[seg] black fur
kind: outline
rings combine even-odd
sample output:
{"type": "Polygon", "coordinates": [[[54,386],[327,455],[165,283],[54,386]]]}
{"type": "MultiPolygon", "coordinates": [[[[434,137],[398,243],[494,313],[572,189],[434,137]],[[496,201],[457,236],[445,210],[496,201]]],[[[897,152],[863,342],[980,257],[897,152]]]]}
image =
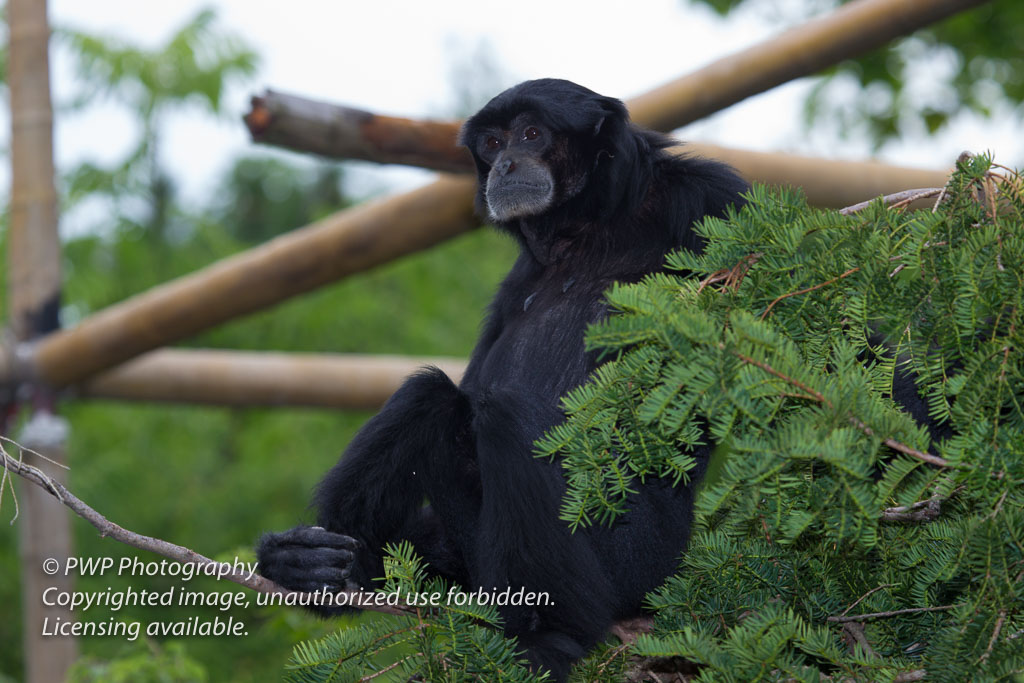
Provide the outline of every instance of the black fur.
{"type": "Polygon", "coordinates": [[[702,248],[690,225],[705,215],[720,216],[747,186],[731,169],[717,162],[667,154],[668,138],[632,126],[622,103],[566,81],[549,79],[525,82],[497,96],[465,125],[461,139],[474,153],[480,181],[478,208],[488,214],[486,189],[493,161],[504,158],[499,184],[515,185],[516,164],[555,183],[551,197],[527,201],[531,212],[499,224],[522,244],[519,258],[500,287],[462,382],[457,388],[440,370],[429,368],[410,378],[353,440],[340,462],[324,478],[315,497],[319,525],[263,536],[258,551],[262,574],[292,589],[367,587],[382,574],[380,548],[383,543],[408,537],[434,570],[470,589],[514,586],[550,593],[553,606],[505,608],[506,632],[518,637],[532,666],[550,669],[557,680],[564,680],[572,663],[604,635],[614,620],[638,614],[643,597],[672,572],[689,536],[693,490],[650,479],[633,498],[629,513],[611,528],[592,528],[573,534],[556,518],[565,483],[558,465],[532,457],[532,442],[563,419],[559,397],[584,382],[597,360],[583,349],[584,328],[607,314],[603,293],[614,281],[633,281],[661,268],[667,251],[702,248]]]}

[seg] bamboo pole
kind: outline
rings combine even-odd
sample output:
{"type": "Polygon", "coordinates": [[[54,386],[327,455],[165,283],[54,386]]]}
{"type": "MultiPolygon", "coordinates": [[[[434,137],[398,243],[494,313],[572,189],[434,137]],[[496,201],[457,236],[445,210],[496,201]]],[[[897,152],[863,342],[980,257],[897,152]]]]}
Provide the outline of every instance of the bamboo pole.
{"type": "Polygon", "coordinates": [[[630,100],[629,107],[635,121],[657,130],[671,130],[708,116],[747,98],[794,79],[810,75],[840,62],[880,47],[892,40],[976,6],[983,4],[988,0],[854,0],[819,18],[814,19],[752,47],[716,61],[692,73],[630,100]]]}
{"type": "MultiPolygon", "coordinates": [[[[49,30],[46,0],[11,0],[6,7],[9,25],[9,56],[8,73],[11,119],[11,208],[8,249],[9,323],[15,337],[24,341],[57,329],[61,287],[57,197],[54,184],[52,124],[48,59],[49,30]]],[[[72,553],[72,538],[69,514],[60,504],[34,485],[19,488],[19,550],[21,571],[23,642],[26,682],[47,683],[63,680],[79,651],[73,636],[47,635],[45,629],[58,622],[73,622],[76,616],[65,608],[43,605],[43,591],[51,587],[63,592],[74,590],[72,576],[44,573],[44,562],[57,562],[63,568],[72,553]]],[[[66,463],[67,422],[52,413],[52,398],[44,387],[28,386],[19,394],[32,397],[31,415],[18,438],[29,447],[56,464],[66,463]]],[[[53,465],[28,452],[22,453],[25,463],[53,471],[53,465]]],[[[63,482],[63,471],[57,468],[54,477],[63,482]]],[[[9,431],[10,421],[2,427],[9,431]]]]}
{"type": "Polygon", "coordinates": [[[676,150],[681,153],[690,153],[722,160],[734,166],[745,179],[772,185],[800,187],[804,192],[810,204],[824,208],[842,208],[869,198],[877,198],[895,190],[918,187],[945,186],[951,170],[920,169],[890,165],[875,161],[840,161],[784,154],[746,151],[704,143],[690,143],[676,150]]]}
{"type": "Polygon", "coordinates": [[[453,358],[421,358],[374,355],[304,354],[210,350],[161,349],[143,355],[91,379],[77,389],[83,396],[139,401],[178,402],[239,406],[300,406],[355,410],[374,410],[379,408],[410,374],[427,365],[439,367],[458,383],[465,368],[465,361],[453,358]]]}
{"type": "Polygon", "coordinates": [[[55,387],[74,383],[144,352],[187,337],[232,318],[267,307],[327,283],[433,245],[477,226],[469,200],[474,186],[471,178],[443,177],[432,184],[391,199],[359,205],[237,255],[118,303],[84,320],[74,328],[50,335],[22,354],[29,365],[18,373],[39,377],[55,387]]]}
{"type": "MultiPolygon", "coordinates": [[[[40,377],[51,384],[61,386],[78,381],[153,348],[176,341],[231,318],[262,308],[350,273],[439,242],[471,227],[471,181],[446,178],[429,187],[374,206],[375,219],[367,222],[363,206],[329,220],[346,228],[325,231],[332,235],[320,240],[308,232],[322,233],[322,225],[285,237],[287,244],[273,242],[133,298],[90,317],[74,329],[55,334],[17,355],[14,375],[40,377]],[[373,235],[368,223],[382,230],[391,221],[387,235],[373,235]]],[[[783,82],[778,79],[803,75],[876,46],[888,39],[982,2],[978,0],[856,0],[838,11],[841,21],[826,17],[794,29],[771,41],[718,62],[631,102],[637,123],[658,129],[671,129],[694,119],[695,112],[722,107],[783,82]],[[774,67],[784,58],[796,60],[797,66],[785,71],[774,67]],[[701,108],[695,109],[686,99],[699,90],[701,108]]]]}
{"type": "MultiPolygon", "coordinates": [[[[401,163],[449,171],[471,172],[474,167],[467,150],[454,146],[459,122],[421,121],[383,116],[352,108],[269,91],[262,96],[253,98],[253,109],[245,118],[255,141],[338,159],[356,159],[385,163],[401,163]],[[391,144],[381,144],[390,138],[391,144]]],[[[812,205],[828,208],[840,208],[899,189],[945,185],[948,171],[901,167],[875,162],[857,162],[821,159],[787,154],[754,152],[701,143],[689,143],[674,149],[678,154],[696,154],[720,159],[734,166],[746,180],[774,185],[790,185],[802,188],[812,205]]]]}
{"type": "Polygon", "coordinates": [[[49,34],[45,2],[20,0],[9,3],[10,58],[8,76],[10,86],[11,124],[11,161],[12,167],[9,241],[7,258],[10,312],[8,322],[17,339],[27,339],[50,331],[58,326],[57,319],[60,303],[60,248],[58,234],[58,204],[54,181],[52,137],[52,110],[50,101],[47,46],[49,34]]]}

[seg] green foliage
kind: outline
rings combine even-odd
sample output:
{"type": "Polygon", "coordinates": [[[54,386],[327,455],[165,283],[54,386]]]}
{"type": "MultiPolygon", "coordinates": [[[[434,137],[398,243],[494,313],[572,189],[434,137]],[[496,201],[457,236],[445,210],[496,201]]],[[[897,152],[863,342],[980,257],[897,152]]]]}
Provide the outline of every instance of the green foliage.
{"type": "MultiPolygon", "coordinates": [[[[64,402],[60,410],[71,422],[69,487],[111,519],[141,533],[169,539],[209,555],[236,548],[250,549],[263,530],[288,528],[304,517],[313,487],[368,415],[280,408],[235,410],[215,407],[132,404],[96,400],[64,402]]],[[[515,244],[498,234],[481,230],[200,335],[189,342],[203,347],[467,356],[477,336],[479,320],[493,289],[514,258],[515,244]]],[[[64,244],[66,287],[63,313],[66,324],[119,300],[241,250],[245,245],[212,220],[199,223],[193,235],[173,248],[159,247],[131,232],[80,238],[64,244]]],[[[183,642],[189,657],[206,668],[210,681],[278,681],[290,648],[298,641],[319,638],[340,626],[338,620],[324,621],[293,608],[253,608],[232,614],[245,622],[250,635],[243,638],[193,638],[183,642]]],[[[9,496],[0,508],[0,570],[9,580],[0,582],[0,605],[20,604],[16,533],[9,496]]],[[[85,557],[137,556],[146,561],[158,559],[98,536],[90,525],[75,521],[75,553],[85,557]]],[[[86,576],[77,581],[78,590],[167,589],[160,577],[86,576]]],[[[125,655],[123,638],[82,638],[82,650],[91,660],[112,666],[125,655]]],[[[146,623],[195,617],[195,609],[141,608],[126,611],[125,617],[146,623]]],[[[20,647],[0,648],[0,670],[20,680],[20,647]]],[[[19,619],[0,622],[0,631],[11,644],[20,642],[19,619]]],[[[215,590],[220,585],[189,583],[192,590],[215,590]]],[[[100,621],[111,615],[101,610],[87,615],[100,621]]],[[[370,614],[354,623],[362,624],[376,617],[370,614]]]]}
{"type": "Polygon", "coordinates": [[[263,242],[287,230],[305,225],[345,207],[348,203],[341,193],[342,174],[338,163],[320,162],[316,169],[305,169],[281,159],[264,156],[251,156],[238,159],[229,171],[218,193],[218,205],[215,210],[215,216],[231,235],[247,243],[263,242]]]}
{"type": "MultiPolygon", "coordinates": [[[[1020,119],[1024,100],[1024,80],[1020,76],[1024,67],[1020,47],[1024,38],[1024,4],[1016,0],[996,0],[959,14],[855,59],[848,60],[827,71],[806,102],[808,121],[820,123],[831,120],[842,133],[866,134],[877,147],[908,129],[919,129],[933,134],[961,112],[971,112],[986,117],[1010,115],[1020,119]],[[858,94],[836,100],[836,91],[830,87],[838,82],[858,88],[858,94]]],[[[775,3],[759,3],[755,0],[694,0],[709,6],[722,15],[742,5],[761,6],[776,10],[775,3]]],[[[849,0],[806,0],[802,8],[808,17],[829,11],[849,0]]]]}
{"type": "Polygon", "coordinates": [[[205,669],[186,655],[185,648],[179,643],[171,643],[162,647],[153,641],[148,640],[128,648],[130,652],[110,661],[100,661],[92,657],[84,657],[77,661],[68,674],[68,683],[205,683],[207,679],[205,669]]]}
{"type": "MultiPolygon", "coordinates": [[[[906,213],[876,205],[850,216],[810,209],[796,192],[755,188],[745,209],[699,227],[709,243],[704,254],[676,253],[668,261],[681,275],[653,274],[639,284],[615,286],[607,296],[617,314],[590,329],[586,343],[609,359],[588,383],[564,398],[568,419],[537,443],[539,457],[560,457],[570,485],[561,516],[573,526],[615,522],[629,492],[650,476],[686,482],[700,445],[719,441],[717,468],[698,496],[694,538],[678,573],[648,597],[656,628],[630,648],[603,643],[573,671],[574,681],[638,680],[638,670],[686,659],[700,681],[841,680],[889,681],[924,669],[932,680],[1018,680],[1024,661],[1018,640],[1024,627],[1024,409],[1024,361],[1019,354],[1024,296],[1024,207],[1016,175],[1000,187],[985,157],[964,162],[937,210],[906,213]],[[952,437],[939,441],[895,406],[892,386],[903,371],[917,376],[917,390],[952,437]],[[905,516],[923,501],[936,505],[939,513],[913,520],[905,516]],[[842,623],[829,617],[910,610],[842,623]]],[[[515,645],[500,638],[496,613],[461,611],[446,603],[408,618],[388,618],[297,647],[289,668],[292,681],[350,680],[379,673],[383,680],[511,680],[515,645]]],[[[408,545],[391,549],[385,592],[447,592],[448,586],[428,576],[408,545]]]]}
{"type": "Polygon", "coordinates": [[[158,242],[166,237],[176,217],[173,204],[174,185],[161,166],[159,137],[166,114],[194,103],[213,114],[221,114],[226,87],[254,74],[258,60],[256,54],[236,36],[218,29],[215,11],[207,9],[200,11],[157,48],[149,49],[116,38],[95,36],[70,29],[58,29],[54,34],[72,53],[81,89],[69,109],[81,108],[95,102],[97,95],[110,98],[124,106],[140,123],[140,135],[137,143],[124,159],[106,168],[86,161],[67,174],[64,200],[69,206],[88,197],[106,195],[114,201],[115,212],[126,225],[144,228],[158,242]],[[147,210],[145,215],[136,215],[139,203],[147,210]]]}
{"type": "MultiPolygon", "coordinates": [[[[209,555],[241,547],[248,554],[261,531],[288,528],[304,518],[313,487],[368,415],[282,408],[239,410],[213,407],[133,404],[94,400],[64,402],[59,410],[71,423],[69,487],[111,519],[141,533],[170,539],[209,555]]],[[[188,342],[197,346],[261,350],[387,353],[465,357],[472,350],[481,316],[498,281],[508,269],[517,249],[513,242],[491,231],[480,230],[207,332],[188,342]]],[[[65,285],[62,316],[66,326],[108,305],[244,249],[247,245],[214,219],[210,211],[172,248],[143,238],[137,229],[78,238],[63,244],[65,285]]],[[[323,621],[294,608],[254,608],[232,613],[245,622],[249,635],[239,638],[192,638],[182,642],[190,658],[205,667],[210,681],[280,681],[282,665],[295,642],[321,637],[342,625],[372,621],[376,614],[348,620],[323,621]]],[[[14,512],[8,495],[0,509],[0,572],[10,580],[0,581],[0,605],[17,606],[24,597],[19,593],[16,526],[8,525],[14,512]]],[[[75,521],[75,553],[84,557],[120,557],[136,555],[145,561],[159,559],[98,536],[90,525],[75,521]]],[[[160,577],[85,576],[76,581],[79,590],[167,589],[168,583],[160,577]]],[[[81,645],[84,656],[110,666],[126,655],[123,638],[85,637],[81,645]]],[[[135,608],[118,613],[144,624],[196,617],[196,609],[135,608]]],[[[0,671],[20,681],[20,647],[0,648],[0,671]]],[[[0,622],[6,642],[20,643],[20,620],[13,618],[0,622]]],[[[195,582],[192,590],[215,590],[220,585],[195,582]]],[[[102,610],[85,616],[101,621],[111,614],[102,610]]],[[[304,185],[303,197],[314,192],[304,185]]]]}
{"type": "Polygon", "coordinates": [[[225,85],[232,78],[249,75],[255,71],[257,56],[237,36],[217,30],[215,11],[203,9],[176,31],[163,46],[153,49],[142,48],[110,37],[98,37],[72,30],[58,32],[70,45],[78,57],[78,70],[83,86],[89,88],[90,95],[103,94],[123,100],[134,110],[146,117],[154,114],[162,105],[195,100],[216,113],[220,113],[225,85]]]}
{"type": "Polygon", "coordinates": [[[727,443],[721,465],[698,494],[695,532],[679,573],[648,599],[657,616],[655,633],[640,639],[634,653],[643,657],[682,656],[701,665],[698,681],[893,679],[901,672],[925,668],[930,680],[1017,680],[1024,666],[1024,452],[1024,205],[1019,176],[992,173],[988,158],[974,157],[961,164],[936,211],[903,212],[875,204],[853,216],[810,209],[798,193],[753,188],[748,206],[724,220],[709,219],[698,229],[708,240],[703,255],[679,251],[667,263],[680,274],[655,274],[638,284],[615,286],[607,297],[616,314],[590,329],[586,343],[610,359],[589,383],[566,396],[567,421],[537,443],[540,457],[560,457],[570,482],[561,516],[573,526],[610,522],[624,509],[628,492],[652,475],[685,481],[701,443],[727,443]],[[893,385],[904,371],[916,376],[916,389],[951,438],[935,439],[893,403],[893,385]],[[846,626],[828,617],[915,609],[846,626]],[[907,520],[907,507],[932,501],[939,515],[907,520]],[[858,628],[867,647],[850,645],[858,628]]]}
{"type": "Polygon", "coordinates": [[[405,680],[414,675],[432,683],[459,683],[471,681],[492,681],[496,683],[538,683],[548,678],[530,673],[517,658],[515,640],[504,639],[500,631],[500,620],[495,606],[477,603],[472,597],[464,604],[449,599],[452,587],[440,579],[430,578],[408,541],[388,549],[385,561],[385,584],[380,592],[398,598],[398,605],[415,606],[414,615],[373,622],[354,628],[338,631],[319,641],[297,645],[288,668],[288,680],[300,683],[357,681],[364,675],[390,675],[386,680],[405,680]],[[390,653],[381,663],[377,657],[390,653]],[[425,596],[437,596],[433,601],[425,596]]]}

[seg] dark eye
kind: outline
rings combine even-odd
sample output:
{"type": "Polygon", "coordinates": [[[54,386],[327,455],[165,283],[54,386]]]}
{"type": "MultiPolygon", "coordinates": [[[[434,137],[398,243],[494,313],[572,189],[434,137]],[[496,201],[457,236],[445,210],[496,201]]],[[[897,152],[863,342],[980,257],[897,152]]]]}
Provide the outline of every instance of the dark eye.
{"type": "Polygon", "coordinates": [[[484,145],[487,150],[492,151],[499,149],[501,145],[500,141],[497,137],[493,136],[488,136],[485,140],[484,145]]]}
{"type": "Polygon", "coordinates": [[[523,139],[530,141],[535,140],[540,137],[541,134],[539,129],[535,127],[531,126],[525,129],[523,135],[523,139]]]}

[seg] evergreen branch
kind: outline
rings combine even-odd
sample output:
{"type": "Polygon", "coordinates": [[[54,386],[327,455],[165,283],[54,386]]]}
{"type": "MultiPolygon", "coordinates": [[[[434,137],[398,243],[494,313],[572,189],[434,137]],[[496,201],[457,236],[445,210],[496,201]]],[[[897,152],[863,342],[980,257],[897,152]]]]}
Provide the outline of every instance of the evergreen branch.
{"type": "Polygon", "coordinates": [[[907,614],[918,613],[942,611],[947,611],[955,608],[955,605],[945,605],[932,607],[908,608],[884,612],[878,612],[858,615],[846,616],[831,616],[827,617],[827,621],[837,623],[843,623],[855,621],[861,621],[879,618],[885,618],[907,614]]]}
{"type": "Polygon", "coordinates": [[[822,394],[816,390],[794,378],[788,376],[764,362],[754,359],[739,352],[733,352],[733,355],[740,359],[741,361],[759,368],[800,389],[816,401],[825,405],[831,409],[832,403],[822,394]]]}
{"type": "Polygon", "coordinates": [[[981,656],[978,661],[978,665],[984,663],[990,656],[1007,617],[1007,609],[1004,608],[999,611],[997,620],[985,652],[981,656]]]}
{"type": "Polygon", "coordinates": [[[910,194],[906,197],[888,205],[891,209],[902,208],[917,200],[933,197],[942,194],[945,188],[929,188],[920,191],[915,194],[910,194]]]}
{"type": "Polygon", "coordinates": [[[786,392],[780,392],[779,396],[804,400],[816,400],[816,397],[806,394],[786,392]]]}
{"type": "Polygon", "coordinates": [[[708,286],[717,282],[725,280],[729,277],[730,273],[734,271],[735,267],[731,268],[723,268],[710,274],[700,282],[697,290],[697,294],[701,292],[708,286]]]}
{"type": "MultiPolygon", "coordinates": [[[[938,195],[934,204],[931,210],[932,213],[936,213],[943,200],[947,196],[956,176],[955,174],[950,174],[946,183],[938,195]]],[[[960,152],[956,161],[957,166],[964,164],[974,156],[968,151],[960,152]]]]}
{"type": "Polygon", "coordinates": [[[1006,489],[1002,494],[998,500],[989,518],[993,520],[997,517],[1008,494],[1010,490],[1006,489]]]}
{"type": "MultiPolygon", "coordinates": [[[[130,546],[155,553],[179,562],[205,566],[214,565],[218,567],[217,576],[245,587],[268,594],[296,595],[300,605],[304,599],[310,604],[324,597],[319,593],[307,593],[289,590],[262,576],[237,570],[231,564],[214,561],[186,547],[130,531],[110,521],[72,493],[64,486],[37,468],[15,459],[0,444],[0,466],[7,472],[16,474],[46,491],[98,530],[101,537],[108,537],[130,546]]],[[[357,591],[341,591],[334,594],[339,604],[359,605],[361,609],[399,616],[409,616],[413,611],[407,608],[374,604],[373,593],[357,591]],[[346,596],[346,602],[341,604],[341,596],[346,596]]]]}
{"type": "Polygon", "coordinates": [[[849,612],[851,610],[872,594],[887,587],[894,587],[898,584],[887,583],[876,587],[870,590],[859,598],[844,611],[841,616],[846,616],[849,612]]]}
{"type": "MultiPolygon", "coordinates": [[[[564,453],[573,513],[612,518],[628,505],[621,478],[669,470],[680,451],[708,454],[714,466],[697,498],[693,531],[680,572],[647,599],[660,624],[636,645],[624,680],[658,679],[634,673],[654,656],[692,662],[708,680],[806,679],[973,680],[1024,670],[1024,633],[1008,600],[1024,579],[1020,490],[1024,427],[1023,362],[1018,349],[1024,304],[1024,182],[985,181],[988,158],[967,157],[939,196],[936,211],[890,212],[879,203],[855,217],[808,210],[800,195],[755,187],[742,211],[698,227],[707,244],[701,255],[678,251],[668,265],[683,275],[657,274],[608,294],[616,314],[588,334],[588,347],[614,356],[597,382],[571,395],[566,422],[549,442],[545,455],[564,453]],[[778,273],[804,273],[803,282],[785,282],[778,273]],[[877,335],[890,341],[892,354],[877,346],[877,335]],[[744,270],[753,253],[761,254],[756,267],[744,270]]],[[[599,670],[611,648],[589,662],[587,681],[608,676],[620,659],[599,670]]],[[[922,191],[890,199],[897,205],[922,191]]]]}
{"type": "MultiPolygon", "coordinates": [[[[736,351],[732,354],[744,362],[755,366],[802,390],[815,400],[832,409],[833,404],[821,393],[796,379],[788,376],[765,363],[754,359],[736,351]]],[[[957,466],[943,458],[916,449],[888,437],[882,437],[883,443],[894,450],[937,466],[949,468],[957,466]]],[[[852,415],[849,419],[852,424],[869,436],[875,436],[874,432],[867,424],[852,415]]]]}
{"type": "MultiPolygon", "coordinates": [[[[882,197],[881,199],[885,206],[893,208],[899,208],[907,205],[917,200],[939,195],[944,192],[944,188],[922,188],[902,191],[882,197]]],[[[839,210],[840,215],[851,215],[860,212],[878,201],[877,197],[839,210]]]]}
{"type": "Polygon", "coordinates": [[[614,660],[621,655],[634,644],[631,642],[626,642],[614,648],[611,652],[599,666],[597,670],[597,675],[603,675],[604,673],[614,660]]]}
{"type": "MultiPolygon", "coordinates": [[[[962,467],[962,465],[956,465],[943,458],[931,454],[905,445],[889,437],[882,438],[884,444],[890,447],[891,449],[940,467],[950,468],[957,467],[962,467]]],[[[850,417],[850,421],[868,436],[873,436],[874,432],[870,427],[855,417],[850,417]]]]}
{"type": "Polygon", "coordinates": [[[346,656],[338,658],[338,664],[361,655],[368,655],[373,656],[385,651],[393,645],[393,642],[396,637],[406,633],[412,633],[424,630],[424,625],[421,619],[417,623],[410,626],[396,629],[389,631],[366,642],[363,646],[360,652],[354,652],[346,656]]]}
{"type": "Polygon", "coordinates": [[[855,267],[848,270],[842,274],[832,279],[814,286],[785,294],[778,297],[770,303],[760,317],[761,320],[765,319],[776,303],[784,299],[813,291],[834,283],[850,275],[859,271],[860,267],[855,267]]]}
{"type": "Polygon", "coordinates": [[[418,652],[409,655],[371,674],[359,678],[359,683],[365,683],[374,679],[398,667],[414,657],[423,657],[422,653],[418,652]]]}

